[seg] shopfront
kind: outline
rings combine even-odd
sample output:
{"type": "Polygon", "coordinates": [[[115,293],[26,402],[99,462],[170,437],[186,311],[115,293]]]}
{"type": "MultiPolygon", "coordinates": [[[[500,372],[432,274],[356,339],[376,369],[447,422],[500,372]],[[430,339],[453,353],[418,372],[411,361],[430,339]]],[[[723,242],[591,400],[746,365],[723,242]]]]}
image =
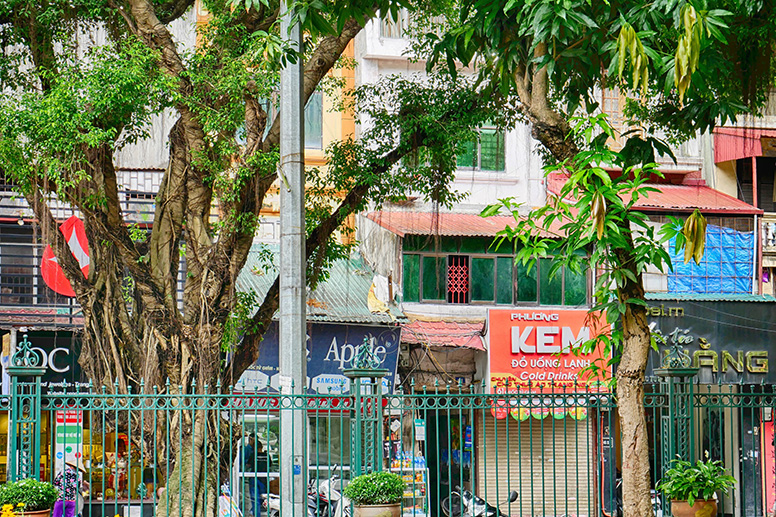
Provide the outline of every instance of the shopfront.
{"type": "MultiPolygon", "coordinates": [[[[20,343],[25,337],[32,344],[32,349],[41,357],[42,365],[46,370],[41,380],[42,393],[70,391],[78,387],[82,389],[86,387],[81,381],[81,370],[77,360],[80,349],[80,341],[69,331],[58,332],[32,331],[26,334],[17,333],[16,338],[20,343]]],[[[41,415],[41,461],[39,474],[42,480],[50,480],[56,472],[64,466],[64,423],[59,424],[44,411],[41,415]],[[61,458],[57,458],[58,444],[62,450],[61,458]]],[[[5,482],[8,459],[6,454],[10,447],[8,428],[8,414],[4,410],[0,415],[0,482],[5,482]]],[[[2,366],[2,390],[4,395],[10,394],[10,379],[5,370],[9,363],[12,346],[12,334],[8,332],[2,335],[3,350],[0,362],[2,366]]],[[[77,440],[82,444],[82,434],[77,437],[68,436],[68,440],[77,440]]],[[[66,446],[72,448],[70,443],[66,446]]]]}
{"type": "MultiPolygon", "coordinates": [[[[350,366],[357,347],[366,342],[389,372],[383,380],[383,393],[392,393],[396,382],[396,370],[399,350],[400,326],[360,325],[325,323],[309,323],[307,338],[307,393],[335,399],[350,394],[350,381],[342,372],[350,366]]],[[[348,478],[351,458],[351,433],[350,410],[338,410],[324,404],[325,410],[309,409],[307,430],[309,473],[311,478],[325,479],[332,474],[348,478]]],[[[257,443],[268,457],[265,471],[257,473],[250,461],[246,464],[243,451],[249,441],[244,438],[234,461],[233,493],[241,501],[245,499],[241,493],[254,477],[260,476],[262,483],[266,480],[269,491],[278,494],[279,459],[279,416],[276,410],[268,409],[263,411],[247,412],[240,416],[246,435],[253,434],[257,443]]],[[[244,372],[234,390],[244,393],[276,394],[280,388],[278,324],[275,320],[270,326],[262,341],[258,360],[244,372]]]]}
{"type": "MultiPolygon", "coordinates": [[[[776,449],[774,445],[774,398],[772,394],[776,378],[773,362],[776,355],[776,302],[771,298],[744,296],[709,300],[697,297],[649,301],[648,317],[658,350],[651,352],[647,372],[647,381],[657,385],[661,379],[654,372],[661,364],[661,359],[677,346],[698,372],[695,378],[691,443],[693,453],[697,459],[707,454],[713,459],[721,460],[738,481],[732,494],[724,499],[723,513],[736,516],[765,515],[772,511],[776,502],[776,449]]],[[[651,438],[653,471],[659,473],[665,466],[666,460],[660,453],[662,437],[660,432],[652,432],[651,438]]],[[[649,428],[658,430],[660,422],[649,428]]]]}
{"type": "Polygon", "coordinates": [[[589,403],[590,398],[608,393],[605,381],[611,376],[611,369],[600,345],[590,349],[590,341],[607,328],[605,317],[589,314],[587,310],[553,309],[531,307],[488,311],[488,375],[491,393],[505,397],[495,400],[490,412],[482,414],[478,426],[477,456],[477,491],[490,502],[503,501],[510,490],[518,490],[521,498],[510,507],[514,515],[595,515],[597,497],[594,463],[596,410],[589,403]]]}

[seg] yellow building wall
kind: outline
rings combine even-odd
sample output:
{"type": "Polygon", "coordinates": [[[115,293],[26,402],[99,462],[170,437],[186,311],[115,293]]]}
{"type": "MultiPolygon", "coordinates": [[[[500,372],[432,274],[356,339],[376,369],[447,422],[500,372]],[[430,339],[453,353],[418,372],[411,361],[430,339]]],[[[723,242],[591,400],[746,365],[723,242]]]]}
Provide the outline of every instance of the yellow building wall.
{"type": "Polygon", "coordinates": [[[716,163],[715,170],[715,183],[714,188],[733,197],[737,197],[738,195],[737,187],[736,162],[734,161],[729,161],[725,162],[716,163]]]}

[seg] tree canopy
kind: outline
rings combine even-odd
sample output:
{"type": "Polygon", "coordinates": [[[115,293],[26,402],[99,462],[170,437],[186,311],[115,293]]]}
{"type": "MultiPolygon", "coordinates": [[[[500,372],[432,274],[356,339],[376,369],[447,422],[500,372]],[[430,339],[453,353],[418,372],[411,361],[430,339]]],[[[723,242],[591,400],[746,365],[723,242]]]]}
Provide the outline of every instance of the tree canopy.
{"type": "MultiPolygon", "coordinates": [[[[474,65],[484,87],[518,109],[536,137],[568,180],[559,198],[549,197],[548,204],[505,235],[525,242],[523,261],[532,255],[555,251],[555,265],[581,266],[577,251],[590,252],[592,266],[603,267],[597,286],[597,309],[607,308],[609,320],[617,325],[610,344],[618,360],[616,386],[622,435],[624,515],[651,515],[649,465],[644,410],[644,376],[651,339],[646,317],[642,274],[649,263],[660,268],[671,265],[644,216],[632,209],[634,196],[648,195],[650,189],[642,184],[656,173],[655,154],[670,154],[670,147],[657,137],[665,133],[674,144],[744,115],[756,115],[765,104],[772,81],[772,36],[775,20],[770,2],[742,0],[738,1],[679,0],[600,2],[585,0],[463,0],[449,31],[441,35],[429,33],[427,46],[432,49],[428,68],[440,67],[455,75],[460,63],[474,65]],[[623,150],[613,154],[606,146],[606,140],[616,136],[599,116],[601,91],[614,90],[627,97],[625,113],[635,130],[622,133],[623,150]],[[550,241],[532,238],[532,225],[545,225],[562,219],[566,233],[560,240],[550,241]],[[574,131],[573,118],[586,116],[595,122],[581,131],[574,131]],[[619,168],[621,172],[610,177],[604,166],[619,168]]],[[[697,212],[683,228],[667,228],[668,234],[682,234],[688,257],[702,253],[702,218],[697,212]]],[[[500,204],[515,211],[509,199],[500,204]]]]}
{"type": "Polygon", "coordinates": [[[174,385],[233,383],[257,357],[262,336],[278,306],[278,281],[263,299],[237,294],[235,283],[251,249],[264,202],[276,183],[280,116],[274,116],[280,69],[286,62],[304,61],[304,102],[318,89],[335,95],[340,106],[371,122],[358,141],[352,138],[330,145],[326,169],[309,172],[307,253],[311,282],[335,255],[347,251],[331,238],[346,218],[369,202],[379,203],[405,192],[410,181],[421,194],[444,204],[456,199],[450,192],[455,143],[487,117],[496,105],[476,94],[467,82],[439,79],[421,86],[396,78],[350,92],[330,73],[338,67],[353,66],[341,56],[365,23],[379,12],[389,14],[408,4],[405,0],[369,2],[301,2],[293,6],[306,35],[304,52],[296,56],[279,30],[277,2],[206,0],[207,21],[197,27],[196,46],[179,39],[172,28],[193,25],[193,0],[88,0],[39,2],[11,0],[0,3],[0,31],[4,48],[0,76],[5,93],[0,111],[0,168],[26,198],[73,288],[85,318],[81,363],[92,382],[112,387],[115,379],[120,389],[164,387],[167,379],[174,385]],[[163,138],[170,154],[159,191],[155,193],[155,212],[145,231],[129,223],[119,204],[120,177],[115,164],[116,153],[138,142],[163,138]],[[51,203],[56,200],[80,211],[91,243],[91,269],[85,278],[52,217],[51,203]],[[168,135],[150,134],[152,120],[166,109],[178,118],[168,135]],[[186,267],[182,312],[178,307],[177,278],[182,254],[186,267]]]}

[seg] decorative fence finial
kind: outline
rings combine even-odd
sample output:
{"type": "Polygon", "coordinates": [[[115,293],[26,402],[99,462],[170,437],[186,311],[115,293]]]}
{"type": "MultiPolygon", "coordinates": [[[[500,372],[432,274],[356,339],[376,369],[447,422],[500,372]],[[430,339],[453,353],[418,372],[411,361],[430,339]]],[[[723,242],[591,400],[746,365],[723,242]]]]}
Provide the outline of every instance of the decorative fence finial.
{"type": "Polygon", "coordinates": [[[358,345],[350,366],[355,369],[379,369],[383,361],[378,357],[376,356],[368,342],[370,340],[366,336],[362,344],[358,345]]]}
{"type": "Polygon", "coordinates": [[[16,350],[11,359],[12,366],[26,368],[35,368],[42,365],[42,359],[39,354],[32,349],[32,343],[28,341],[28,337],[25,333],[21,342],[17,344],[16,350]]]}

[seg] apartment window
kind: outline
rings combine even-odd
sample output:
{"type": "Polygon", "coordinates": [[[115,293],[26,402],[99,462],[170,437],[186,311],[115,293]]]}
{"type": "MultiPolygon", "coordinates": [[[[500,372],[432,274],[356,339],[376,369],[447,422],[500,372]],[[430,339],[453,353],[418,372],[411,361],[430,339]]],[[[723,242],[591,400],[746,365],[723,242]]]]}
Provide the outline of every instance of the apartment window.
{"type": "Polygon", "coordinates": [[[2,246],[0,246],[0,305],[33,305],[34,279],[35,275],[33,238],[31,230],[27,227],[23,227],[8,225],[3,225],[0,231],[2,246]]]}
{"type": "MultiPolygon", "coordinates": [[[[314,92],[311,96],[306,105],[304,114],[305,148],[312,149],[322,149],[323,145],[323,105],[321,92],[314,92]]],[[[267,114],[267,122],[263,136],[266,136],[277,114],[277,97],[271,102],[265,100],[262,104],[267,114]]],[[[238,144],[244,145],[246,141],[245,136],[245,130],[242,126],[237,132],[236,140],[238,144]]]]}
{"type": "Polygon", "coordinates": [[[380,38],[399,39],[404,37],[408,25],[409,19],[408,11],[405,8],[398,11],[396,18],[394,18],[390,13],[380,20],[380,38]]]}
{"type": "Polygon", "coordinates": [[[588,294],[587,274],[575,274],[563,267],[551,277],[551,259],[540,259],[532,268],[514,263],[514,256],[506,245],[497,251],[491,247],[492,239],[413,236],[407,236],[404,240],[403,267],[404,301],[459,304],[490,304],[503,305],[524,304],[581,306],[587,304],[588,294]]]}
{"type": "Polygon", "coordinates": [[[505,133],[494,126],[490,125],[485,125],[478,130],[475,138],[471,141],[462,144],[462,151],[458,154],[457,161],[458,168],[487,171],[495,171],[499,172],[505,170],[505,133]]]}

